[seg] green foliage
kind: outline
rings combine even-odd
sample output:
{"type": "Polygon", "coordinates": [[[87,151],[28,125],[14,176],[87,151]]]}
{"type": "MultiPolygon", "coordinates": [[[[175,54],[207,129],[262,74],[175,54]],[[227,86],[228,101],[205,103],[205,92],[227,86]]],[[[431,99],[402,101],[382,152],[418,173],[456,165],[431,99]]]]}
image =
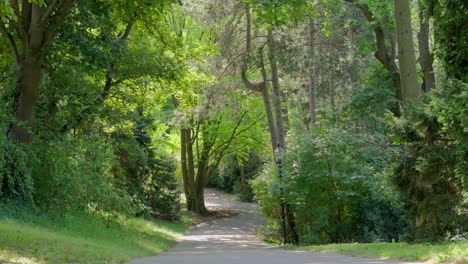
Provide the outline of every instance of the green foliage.
{"type": "Polygon", "coordinates": [[[250,3],[257,14],[259,19],[259,23],[263,24],[267,24],[271,26],[280,26],[289,24],[295,22],[299,22],[305,20],[307,14],[312,12],[312,2],[305,0],[249,0],[245,2],[250,3]]]}
{"type": "Polygon", "coordinates": [[[468,22],[468,18],[467,14],[468,10],[468,4],[462,0],[442,0],[438,1],[432,0],[426,0],[435,19],[435,32],[434,34],[437,46],[437,54],[444,62],[443,66],[446,70],[447,74],[450,78],[453,78],[468,82],[468,28],[465,26],[468,22]]]}
{"type": "MultiPolygon", "coordinates": [[[[466,199],[466,175],[467,163],[466,132],[460,133],[465,125],[457,112],[462,111],[459,107],[466,107],[466,101],[453,95],[453,91],[444,99],[449,101],[454,100],[454,104],[449,105],[440,97],[435,100],[435,107],[440,109],[441,104],[445,104],[446,110],[441,111],[440,123],[437,113],[430,103],[412,110],[411,115],[406,119],[400,119],[395,121],[393,129],[394,133],[393,140],[402,146],[402,153],[396,163],[393,176],[393,180],[404,197],[407,217],[414,223],[415,228],[412,239],[426,241],[436,241],[467,231],[466,222],[468,218],[466,211],[467,206],[466,199]],[[453,111],[451,117],[455,122],[447,123],[445,113],[453,111]]],[[[464,85],[456,85],[450,89],[467,89],[464,85]]]]}
{"type": "Polygon", "coordinates": [[[215,174],[209,180],[209,184],[222,190],[229,193],[236,193],[241,194],[235,190],[235,186],[239,184],[239,186],[243,180],[245,182],[249,180],[254,179],[261,170],[261,166],[258,165],[262,163],[262,161],[258,153],[254,151],[250,151],[247,155],[247,160],[243,160],[246,158],[241,158],[237,156],[229,156],[224,159],[221,163],[218,169],[215,174]]]}
{"type": "Polygon", "coordinates": [[[237,182],[236,182],[233,187],[235,193],[239,195],[239,197],[240,201],[245,202],[252,202],[254,199],[254,194],[251,186],[249,183],[237,182]]]}
{"type": "MultiPolygon", "coordinates": [[[[355,241],[366,242],[372,242],[398,240],[403,231],[405,224],[401,217],[396,196],[381,173],[385,168],[390,156],[388,152],[379,146],[382,139],[364,134],[360,134],[356,131],[340,129],[332,126],[316,127],[308,133],[297,138],[294,146],[289,148],[288,160],[285,168],[286,176],[283,183],[285,187],[284,193],[286,201],[291,207],[295,214],[297,229],[301,243],[339,243],[355,241]]],[[[279,219],[279,185],[276,166],[271,165],[252,183],[256,197],[268,220],[278,223],[279,219]]]]}
{"type": "Polygon", "coordinates": [[[100,139],[95,137],[77,137],[73,141],[59,139],[46,142],[38,140],[34,143],[35,157],[33,164],[34,195],[35,201],[40,207],[50,209],[58,212],[77,211],[86,211],[119,212],[131,215],[134,211],[130,197],[126,191],[114,187],[112,169],[116,162],[111,146],[100,139]]]}
{"type": "Polygon", "coordinates": [[[359,241],[389,241],[393,239],[398,240],[404,225],[400,218],[398,210],[393,207],[396,200],[381,173],[389,156],[379,145],[379,139],[370,137],[366,135],[331,127],[315,129],[311,134],[299,139],[300,144],[291,151],[291,167],[292,173],[288,182],[286,193],[290,194],[291,204],[295,204],[299,232],[303,234],[302,241],[308,243],[359,241]]]}
{"type": "Polygon", "coordinates": [[[180,192],[178,189],[178,183],[175,176],[175,171],[176,167],[175,160],[171,157],[167,156],[163,156],[158,158],[154,158],[154,163],[152,166],[152,175],[145,181],[144,199],[151,209],[151,213],[154,217],[170,220],[178,220],[180,216],[180,211],[181,207],[180,202],[180,192]]]}
{"type": "Polygon", "coordinates": [[[255,199],[258,203],[262,212],[266,219],[268,223],[266,224],[277,224],[275,225],[278,229],[280,227],[279,222],[279,206],[280,196],[279,185],[278,168],[276,164],[272,162],[264,165],[263,169],[256,179],[251,181],[251,185],[255,195],[255,199]]]}
{"type": "Polygon", "coordinates": [[[128,191],[140,205],[140,209],[138,214],[144,214],[170,220],[178,220],[180,209],[180,197],[178,189],[178,183],[175,173],[176,168],[174,159],[170,156],[155,151],[157,151],[152,144],[152,139],[149,134],[153,127],[153,119],[143,116],[143,109],[139,108],[137,112],[137,118],[136,123],[132,130],[132,137],[122,132],[114,134],[116,149],[116,153],[119,158],[119,166],[114,168],[119,176],[118,184],[124,189],[128,191]]]}
{"type": "Polygon", "coordinates": [[[33,200],[32,201],[33,182],[31,178],[32,173],[29,164],[34,156],[28,146],[15,144],[7,139],[0,139],[0,198],[6,198],[21,201],[27,204],[31,204],[33,200]]]}

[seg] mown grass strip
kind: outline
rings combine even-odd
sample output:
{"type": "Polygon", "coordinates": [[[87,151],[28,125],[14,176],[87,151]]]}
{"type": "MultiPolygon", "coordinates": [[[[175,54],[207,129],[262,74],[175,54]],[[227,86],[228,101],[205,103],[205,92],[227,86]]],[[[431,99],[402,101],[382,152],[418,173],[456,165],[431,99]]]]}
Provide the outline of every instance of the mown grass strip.
{"type": "Polygon", "coordinates": [[[290,249],[299,250],[316,251],[326,253],[334,253],[377,258],[394,259],[412,261],[429,261],[433,263],[468,263],[468,243],[456,243],[452,244],[448,243],[440,244],[418,244],[396,243],[363,243],[341,244],[314,245],[310,246],[293,247],[290,249]]]}
{"type": "Polygon", "coordinates": [[[120,263],[142,257],[156,255],[167,250],[184,232],[190,221],[186,219],[185,223],[174,223],[161,220],[148,220],[136,218],[117,217],[111,220],[95,215],[77,215],[60,218],[41,215],[29,215],[23,218],[15,218],[0,216],[0,263],[120,263]]]}

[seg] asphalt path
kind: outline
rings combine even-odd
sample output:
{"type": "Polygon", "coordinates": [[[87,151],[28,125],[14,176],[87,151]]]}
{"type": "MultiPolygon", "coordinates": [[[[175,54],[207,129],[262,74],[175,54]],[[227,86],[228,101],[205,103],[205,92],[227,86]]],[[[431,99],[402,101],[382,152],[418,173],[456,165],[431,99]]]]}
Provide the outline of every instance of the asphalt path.
{"type": "Polygon", "coordinates": [[[213,207],[237,211],[238,215],[228,218],[219,219],[200,224],[190,229],[171,250],[158,256],[135,260],[130,264],[248,264],[326,264],[330,263],[363,264],[402,264],[415,262],[402,262],[379,259],[364,258],[312,252],[284,250],[261,241],[257,236],[258,231],[262,225],[264,220],[255,203],[246,203],[225,199],[223,193],[212,189],[206,189],[205,194],[207,208],[213,207]]]}

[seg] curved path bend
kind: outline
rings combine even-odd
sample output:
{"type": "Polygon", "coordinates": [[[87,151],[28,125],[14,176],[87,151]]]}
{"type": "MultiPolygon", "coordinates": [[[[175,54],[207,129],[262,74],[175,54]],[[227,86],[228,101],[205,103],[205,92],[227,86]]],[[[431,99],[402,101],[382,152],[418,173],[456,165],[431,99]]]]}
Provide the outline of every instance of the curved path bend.
{"type": "Polygon", "coordinates": [[[289,251],[264,243],[258,239],[257,234],[264,220],[255,203],[246,203],[228,200],[223,197],[223,193],[212,189],[205,189],[206,206],[232,210],[239,212],[235,217],[219,219],[200,224],[190,229],[171,250],[158,256],[135,260],[130,264],[183,264],[187,263],[194,264],[265,264],[327,264],[332,263],[345,264],[400,264],[412,262],[399,262],[387,260],[364,258],[322,253],[298,251],[289,251]]]}

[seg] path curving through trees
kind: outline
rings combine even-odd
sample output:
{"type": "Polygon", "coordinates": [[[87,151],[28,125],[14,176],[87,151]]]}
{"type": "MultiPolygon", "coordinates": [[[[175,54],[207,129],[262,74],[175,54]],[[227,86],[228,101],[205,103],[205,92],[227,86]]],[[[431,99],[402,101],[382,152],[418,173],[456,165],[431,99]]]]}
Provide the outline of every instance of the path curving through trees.
{"type": "Polygon", "coordinates": [[[234,201],[224,198],[223,193],[213,189],[205,189],[206,204],[208,208],[213,207],[237,211],[239,214],[233,217],[215,220],[200,224],[191,229],[171,250],[159,256],[135,260],[130,264],[182,264],[186,263],[197,264],[311,264],[345,263],[350,264],[382,264],[411,263],[365,258],[353,257],[340,255],[298,251],[287,251],[265,243],[258,239],[257,232],[263,223],[263,218],[256,204],[234,201]]]}

